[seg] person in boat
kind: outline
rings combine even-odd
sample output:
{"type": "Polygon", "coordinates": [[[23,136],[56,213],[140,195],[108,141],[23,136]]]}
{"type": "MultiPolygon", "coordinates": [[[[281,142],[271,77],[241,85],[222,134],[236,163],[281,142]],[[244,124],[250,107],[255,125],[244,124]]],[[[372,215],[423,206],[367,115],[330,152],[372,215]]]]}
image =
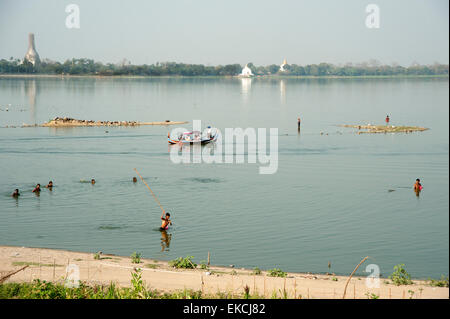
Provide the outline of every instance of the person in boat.
{"type": "Polygon", "coordinates": [[[11,196],[15,198],[18,198],[20,196],[19,189],[15,189],[11,196]]]}
{"type": "Polygon", "coordinates": [[[91,179],[91,183],[93,186],[96,182],[95,179],[91,179]]]}
{"type": "Polygon", "coordinates": [[[164,215],[164,211],[161,216],[162,223],[161,224],[160,230],[163,231],[167,230],[170,224],[171,225],[172,225],[172,221],[170,219],[170,214],[169,212],[165,213],[165,217],[164,215]]]}
{"type": "Polygon", "coordinates": [[[40,188],[40,184],[37,184],[35,188],[34,188],[32,192],[35,193],[40,193],[41,189],[40,188]]]}
{"type": "Polygon", "coordinates": [[[53,186],[53,182],[52,181],[48,181],[50,182],[46,185],[46,189],[47,188],[51,190],[53,186]]]}
{"type": "Polygon", "coordinates": [[[415,189],[413,190],[417,192],[417,193],[421,191],[423,188],[423,187],[420,182],[420,179],[417,178],[415,183],[413,187],[415,189]]]}

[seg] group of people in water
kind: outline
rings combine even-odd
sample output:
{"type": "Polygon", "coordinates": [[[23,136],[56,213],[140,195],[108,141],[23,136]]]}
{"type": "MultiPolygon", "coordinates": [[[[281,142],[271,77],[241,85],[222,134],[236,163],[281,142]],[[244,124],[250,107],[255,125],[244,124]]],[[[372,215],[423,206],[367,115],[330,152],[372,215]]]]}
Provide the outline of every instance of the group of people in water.
{"type": "MultiPolygon", "coordinates": [[[[39,196],[41,191],[41,186],[39,182],[32,191],[32,193],[34,193],[39,196]]],[[[17,198],[20,196],[20,192],[19,189],[15,189],[11,196],[15,198],[17,198]]],[[[53,182],[51,181],[49,181],[45,188],[49,189],[51,192],[53,188],[53,182]]],[[[91,179],[91,184],[94,185],[96,181],[94,180],[96,179],[91,179]]]]}
{"type": "MultiPolygon", "coordinates": [[[[161,216],[161,222],[162,220],[161,226],[159,229],[160,231],[164,231],[168,230],[169,226],[172,225],[172,221],[170,219],[170,213],[168,212],[163,212],[161,216]]],[[[32,193],[36,193],[34,194],[39,195],[41,191],[41,185],[38,183],[32,191],[32,193]]],[[[11,196],[15,198],[17,198],[21,195],[19,189],[15,189],[11,196]]],[[[45,188],[50,189],[48,190],[52,191],[54,184],[53,186],[53,181],[49,181],[45,188]]],[[[93,186],[96,182],[94,178],[91,179],[91,183],[93,186]]],[[[134,176],[132,180],[134,184],[135,183],[137,182],[137,178],[135,177],[134,176]]]]}

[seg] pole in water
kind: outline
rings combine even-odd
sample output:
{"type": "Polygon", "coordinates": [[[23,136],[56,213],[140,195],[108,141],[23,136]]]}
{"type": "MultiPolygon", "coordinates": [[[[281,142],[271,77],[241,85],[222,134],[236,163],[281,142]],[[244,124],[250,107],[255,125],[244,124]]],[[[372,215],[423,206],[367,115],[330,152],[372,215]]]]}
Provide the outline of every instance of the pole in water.
{"type": "Polygon", "coordinates": [[[159,201],[156,196],[153,192],[149,186],[145,181],[141,175],[139,173],[135,167],[134,169],[143,182],[147,187],[149,189],[155,200],[159,206],[163,213],[165,213],[165,211],[159,201]]]}

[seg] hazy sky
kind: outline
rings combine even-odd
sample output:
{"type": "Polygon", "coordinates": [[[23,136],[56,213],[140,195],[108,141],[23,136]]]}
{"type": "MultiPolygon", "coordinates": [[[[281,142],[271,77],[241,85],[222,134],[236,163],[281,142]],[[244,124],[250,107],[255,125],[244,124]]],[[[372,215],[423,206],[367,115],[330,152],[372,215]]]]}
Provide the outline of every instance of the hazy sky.
{"type": "Polygon", "coordinates": [[[0,58],[23,58],[27,49],[27,36],[29,32],[35,33],[37,51],[41,57],[61,61],[74,57],[92,58],[98,61],[115,63],[126,57],[134,64],[151,64],[157,62],[170,61],[216,65],[221,64],[252,62],[257,65],[279,64],[286,57],[288,62],[302,65],[322,62],[339,63],[367,61],[374,58],[389,65],[394,62],[407,66],[415,61],[422,64],[449,63],[449,0],[341,0],[268,1],[264,0],[168,0],[126,1],[44,0],[40,1],[10,0],[0,0],[0,58]],[[370,29],[365,26],[366,15],[365,8],[372,2],[380,7],[380,29],[370,29]],[[64,23],[68,15],[65,11],[66,6],[73,3],[80,7],[80,29],[68,29],[64,23]]]}

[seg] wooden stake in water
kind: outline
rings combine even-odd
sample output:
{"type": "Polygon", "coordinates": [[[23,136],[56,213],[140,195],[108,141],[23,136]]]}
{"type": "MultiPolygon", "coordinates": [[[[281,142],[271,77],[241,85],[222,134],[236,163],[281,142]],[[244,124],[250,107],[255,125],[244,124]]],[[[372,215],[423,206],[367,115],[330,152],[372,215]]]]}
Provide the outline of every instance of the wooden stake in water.
{"type": "Polygon", "coordinates": [[[208,258],[207,263],[209,267],[210,264],[210,253],[208,250],[208,258]]]}

